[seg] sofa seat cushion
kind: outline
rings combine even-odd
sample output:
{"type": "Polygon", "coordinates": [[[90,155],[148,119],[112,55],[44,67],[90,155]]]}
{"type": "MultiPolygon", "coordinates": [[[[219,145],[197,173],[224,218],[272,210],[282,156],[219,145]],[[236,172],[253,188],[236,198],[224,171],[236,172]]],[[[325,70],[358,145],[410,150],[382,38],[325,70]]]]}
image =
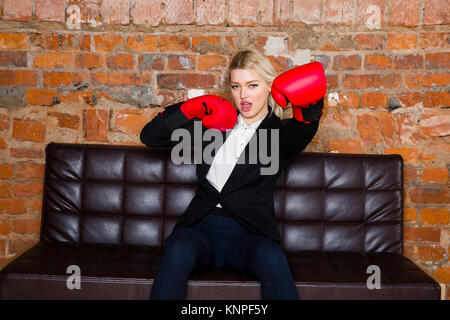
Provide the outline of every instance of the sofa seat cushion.
{"type": "MultiPolygon", "coordinates": [[[[157,247],[128,247],[85,246],[75,247],[57,243],[40,242],[4,268],[0,273],[1,280],[0,297],[6,299],[148,299],[163,251],[157,247]],[[71,264],[80,267],[81,281],[81,289],[68,289],[67,281],[72,274],[66,270],[71,264]]],[[[440,286],[409,260],[401,255],[392,253],[322,252],[286,252],[301,299],[440,299],[440,286]],[[380,267],[381,289],[367,289],[367,278],[373,274],[367,272],[367,268],[370,264],[380,267]]],[[[260,283],[252,275],[236,273],[230,270],[195,269],[188,283],[187,299],[260,299],[260,283]]]]}

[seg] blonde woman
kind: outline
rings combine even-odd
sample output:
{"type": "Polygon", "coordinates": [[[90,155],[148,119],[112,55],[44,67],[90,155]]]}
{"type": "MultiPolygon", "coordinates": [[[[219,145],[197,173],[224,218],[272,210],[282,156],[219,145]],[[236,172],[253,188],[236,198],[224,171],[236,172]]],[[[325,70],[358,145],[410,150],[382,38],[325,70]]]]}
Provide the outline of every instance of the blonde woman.
{"type": "MultiPolygon", "coordinates": [[[[293,102],[309,93],[300,93],[290,85],[303,75],[280,75],[277,87],[272,86],[277,75],[267,57],[255,49],[236,52],[232,59],[227,73],[233,106],[219,97],[208,95],[192,99],[168,107],[143,128],[141,135],[142,142],[151,147],[161,147],[174,146],[174,142],[170,140],[171,133],[177,128],[189,128],[195,119],[202,119],[203,127],[223,130],[224,141],[215,153],[212,163],[203,162],[196,167],[199,185],[192,201],[177,222],[171,234],[166,240],[166,245],[152,290],[151,299],[185,299],[187,282],[193,268],[225,268],[254,275],[261,283],[261,299],[299,299],[293,277],[282,248],[280,233],[275,222],[273,192],[275,181],[291,157],[302,151],[310,142],[317,131],[323,105],[323,98],[312,104],[294,107],[294,118],[281,120],[282,110],[275,102],[272,95],[285,104],[284,97],[293,102]],[[269,174],[263,174],[263,169],[271,165],[259,156],[263,147],[277,165],[269,174]],[[235,106],[237,113],[233,114],[235,106]]],[[[303,101],[313,101],[318,99],[307,99],[303,101]]]]}

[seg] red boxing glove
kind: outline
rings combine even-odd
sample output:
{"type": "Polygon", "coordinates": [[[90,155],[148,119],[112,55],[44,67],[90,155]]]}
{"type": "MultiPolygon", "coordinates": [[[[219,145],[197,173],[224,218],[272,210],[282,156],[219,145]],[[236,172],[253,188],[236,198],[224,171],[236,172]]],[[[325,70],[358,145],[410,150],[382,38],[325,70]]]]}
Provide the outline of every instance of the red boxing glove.
{"type": "Polygon", "coordinates": [[[292,69],[279,75],[273,82],[271,90],[271,93],[276,103],[282,107],[286,107],[289,102],[294,106],[303,106],[305,107],[320,100],[325,95],[327,87],[326,83],[326,79],[323,67],[320,62],[313,62],[292,69]]]}
{"type": "Polygon", "coordinates": [[[201,120],[204,127],[217,129],[223,131],[233,128],[237,120],[238,115],[236,110],[230,102],[220,97],[213,95],[204,95],[190,99],[183,103],[180,108],[183,113],[188,119],[197,118],[201,120]]]}

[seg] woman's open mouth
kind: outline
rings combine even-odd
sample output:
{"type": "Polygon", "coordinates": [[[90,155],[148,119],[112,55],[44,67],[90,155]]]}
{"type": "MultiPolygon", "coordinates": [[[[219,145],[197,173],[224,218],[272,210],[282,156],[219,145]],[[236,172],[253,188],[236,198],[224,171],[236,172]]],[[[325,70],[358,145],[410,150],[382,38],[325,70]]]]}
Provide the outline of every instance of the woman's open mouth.
{"type": "Polygon", "coordinates": [[[252,105],[253,104],[247,101],[241,101],[241,111],[243,112],[247,112],[251,110],[252,105]]]}

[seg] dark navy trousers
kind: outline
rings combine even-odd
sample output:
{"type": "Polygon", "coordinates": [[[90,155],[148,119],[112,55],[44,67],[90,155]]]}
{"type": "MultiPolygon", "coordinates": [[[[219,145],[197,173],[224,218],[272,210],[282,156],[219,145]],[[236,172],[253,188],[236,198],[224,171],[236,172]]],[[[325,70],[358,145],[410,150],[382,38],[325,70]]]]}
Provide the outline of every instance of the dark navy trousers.
{"type": "Polygon", "coordinates": [[[287,300],[298,299],[298,295],[293,277],[282,248],[269,238],[251,233],[229,216],[215,214],[215,209],[191,226],[178,230],[170,237],[165,248],[152,289],[150,298],[157,300],[185,299],[188,279],[192,270],[196,267],[228,268],[240,272],[253,274],[261,283],[261,299],[276,300],[280,299],[287,300]]]}

